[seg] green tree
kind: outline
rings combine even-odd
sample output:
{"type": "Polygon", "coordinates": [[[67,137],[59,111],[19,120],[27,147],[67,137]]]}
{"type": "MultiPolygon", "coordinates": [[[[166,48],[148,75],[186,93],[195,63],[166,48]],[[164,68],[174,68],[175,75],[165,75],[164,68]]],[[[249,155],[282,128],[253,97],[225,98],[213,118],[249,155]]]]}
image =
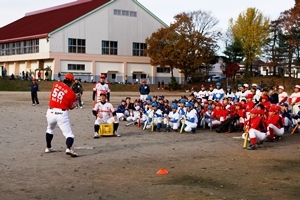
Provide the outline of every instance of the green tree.
{"type": "Polygon", "coordinates": [[[249,8],[244,12],[240,13],[236,20],[230,19],[229,24],[230,22],[230,27],[233,37],[237,39],[240,43],[242,47],[245,56],[245,60],[246,74],[249,74],[249,67],[250,65],[250,76],[252,76],[252,62],[256,57],[261,55],[262,51],[262,47],[268,42],[269,30],[269,22],[270,22],[269,18],[264,16],[260,11],[255,8],[249,8]]]}

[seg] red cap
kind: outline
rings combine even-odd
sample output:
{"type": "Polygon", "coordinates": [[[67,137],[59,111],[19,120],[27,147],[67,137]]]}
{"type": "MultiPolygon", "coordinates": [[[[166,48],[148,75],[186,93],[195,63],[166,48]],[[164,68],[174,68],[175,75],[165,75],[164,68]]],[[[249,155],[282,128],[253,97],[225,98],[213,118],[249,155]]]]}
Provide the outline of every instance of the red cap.
{"type": "Polygon", "coordinates": [[[253,94],[249,94],[245,97],[248,99],[249,98],[253,98],[254,95],[253,94]]]}
{"type": "Polygon", "coordinates": [[[252,114],[259,114],[260,112],[258,109],[254,108],[249,112],[252,114]]]}
{"type": "Polygon", "coordinates": [[[242,104],[242,103],[239,102],[234,105],[236,106],[240,106],[241,108],[242,104]]]}
{"type": "Polygon", "coordinates": [[[209,86],[210,87],[214,87],[211,83],[209,86]]]}
{"type": "Polygon", "coordinates": [[[265,95],[260,98],[264,99],[268,100],[268,96],[265,95]]]}
{"type": "Polygon", "coordinates": [[[100,93],[100,97],[101,95],[105,95],[106,96],[107,95],[106,91],[101,91],[100,93]]]}
{"type": "Polygon", "coordinates": [[[273,106],[269,108],[268,112],[276,112],[277,110],[275,106],[273,106]]]}
{"type": "Polygon", "coordinates": [[[65,75],[64,78],[65,79],[69,79],[70,81],[74,81],[74,75],[69,73],[65,75]]]}
{"type": "Polygon", "coordinates": [[[205,88],[205,85],[201,85],[201,88],[205,88]]]}
{"type": "Polygon", "coordinates": [[[222,104],[221,103],[217,103],[216,106],[222,107],[222,104]]]}
{"type": "Polygon", "coordinates": [[[144,79],[143,78],[142,83],[146,83],[146,80],[144,79]]]}
{"type": "Polygon", "coordinates": [[[32,81],[36,81],[36,78],[32,78],[32,81]]]}

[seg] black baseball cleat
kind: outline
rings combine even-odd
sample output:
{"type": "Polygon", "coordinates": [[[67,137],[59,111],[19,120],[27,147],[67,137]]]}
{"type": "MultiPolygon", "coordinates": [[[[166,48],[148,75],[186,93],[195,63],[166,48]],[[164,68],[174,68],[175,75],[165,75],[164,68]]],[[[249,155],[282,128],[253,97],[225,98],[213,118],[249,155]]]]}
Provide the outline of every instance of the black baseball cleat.
{"type": "Polygon", "coordinates": [[[251,144],[246,148],[249,150],[256,150],[257,148],[257,146],[252,144],[251,144]]]}
{"type": "Polygon", "coordinates": [[[264,141],[267,142],[274,142],[276,140],[273,138],[268,138],[264,141]]]}

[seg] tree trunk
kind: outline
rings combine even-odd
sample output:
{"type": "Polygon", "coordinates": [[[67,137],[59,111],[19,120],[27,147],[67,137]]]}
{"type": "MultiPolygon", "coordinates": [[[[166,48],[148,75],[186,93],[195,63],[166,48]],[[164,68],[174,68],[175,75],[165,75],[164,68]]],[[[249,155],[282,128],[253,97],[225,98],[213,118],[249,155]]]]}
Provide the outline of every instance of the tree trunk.
{"type": "Polygon", "coordinates": [[[291,79],[291,72],[292,74],[291,70],[292,60],[292,56],[291,47],[289,47],[288,60],[288,66],[289,76],[291,79]]]}

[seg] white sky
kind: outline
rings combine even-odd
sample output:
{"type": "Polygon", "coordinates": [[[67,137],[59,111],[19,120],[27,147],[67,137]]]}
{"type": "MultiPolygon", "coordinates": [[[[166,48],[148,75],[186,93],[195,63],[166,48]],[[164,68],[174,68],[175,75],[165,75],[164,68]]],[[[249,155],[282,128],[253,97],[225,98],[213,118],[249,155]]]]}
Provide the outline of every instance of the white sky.
{"type": "MultiPolygon", "coordinates": [[[[228,21],[230,18],[237,19],[238,14],[250,7],[254,7],[258,9],[273,20],[277,18],[281,12],[289,9],[294,6],[294,0],[137,0],[168,25],[172,22],[175,15],[184,11],[188,12],[200,10],[206,11],[210,11],[219,21],[218,27],[224,32],[227,30],[228,25],[228,21]]],[[[75,1],[76,0],[10,0],[1,3],[0,10],[1,15],[0,20],[0,27],[4,26],[18,19],[23,17],[26,13],[59,5],[75,1]]]]}
{"type": "MultiPolygon", "coordinates": [[[[239,13],[244,11],[250,7],[255,7],[261,11],[272,19],[276,19],[282,11],[292,8],[294,4],[294,0],[137,0],[167,24],[170,24],[173,20],[173,16],[184,11],[193,11],[200,10],[209,11],[220,21],[219,26],[221,28],[225,31],[228,25],[228,20],[231,18],[236,19],[239,13]]],[[[4,26],[24,16],[26,13],[58,5],[75,1],[76,0],[10,0],[1,3],[0,10],[1,15],[0,20],[0,27],[4,26]]]]}

